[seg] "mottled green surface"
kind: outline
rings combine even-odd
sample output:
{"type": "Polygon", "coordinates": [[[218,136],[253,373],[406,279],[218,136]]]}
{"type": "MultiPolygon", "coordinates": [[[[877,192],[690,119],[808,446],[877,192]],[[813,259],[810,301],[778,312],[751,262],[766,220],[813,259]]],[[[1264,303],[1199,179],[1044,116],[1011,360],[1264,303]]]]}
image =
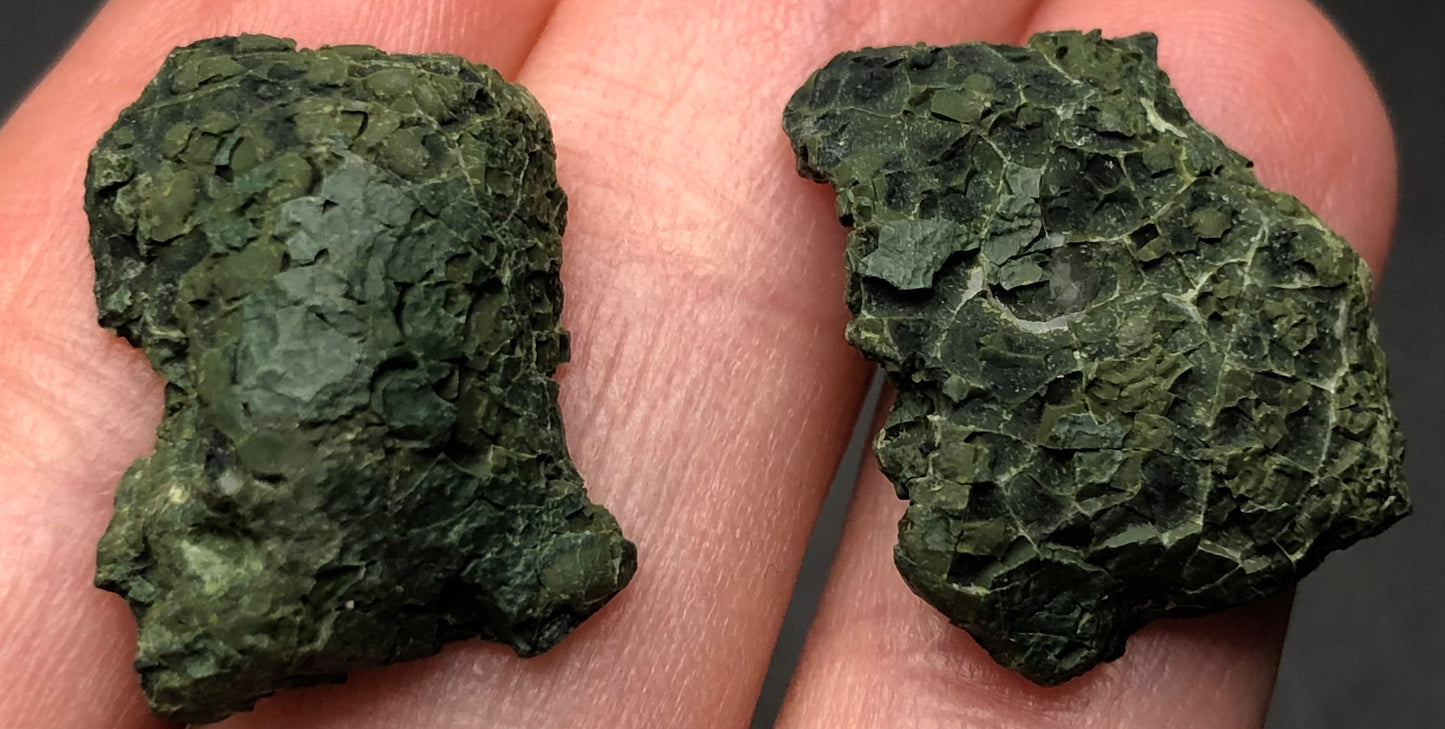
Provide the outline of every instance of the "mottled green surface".
{"type": "Polygon", "coordinates": [[[207,40],[177,51],[93,151],[86,189],[101,323],[141,347],[168,384],[156,451],[132,465],[118,488],[115,517],[99,546],[97,585],[125,596],[140,626],[137,668],[154,712],[193,723],[216,720],[281,687],[340,680],[349,669],[432,655],[447,641],[478,637],[507,644],[526,657],[548,650],[627,583],[635,568],[635,551],[606,510],[590,503],[566,451],[551,374],[568,352],[558,271],[566,199],[556,183],[550,128],[533,98],[489,69],[447,55],[391,56],[363,46],[296,51],[288,40],[247,36],[207,40]]]}
{"type": "Polygon", "coordinates": [[[880,465],[910,505],[900,526],[895,561],[911,588],[972,634],[999,662],[1042,684],[1056,684],[1122,654],[1128,634],[1155,617],[1201,615],[1279,592],[1314,568],[1327,553],[1377,533],[1410,511],[1400,466],[1403,443],[1389,405],[1385,366],[1369,308],[1371,280],[1365,263],[1299,201],[1258,185],[1248,162],[1192,120],[1156,65],[1153,35],[1104,41],[1096,32],[1037,35],[1025,48],[981,44],[873,49],[841,54],[806,82],[783,116],[803,176],[833,184],[848,237],[848,339],[886,369],[899,394],[876,444],[880,465]]]}

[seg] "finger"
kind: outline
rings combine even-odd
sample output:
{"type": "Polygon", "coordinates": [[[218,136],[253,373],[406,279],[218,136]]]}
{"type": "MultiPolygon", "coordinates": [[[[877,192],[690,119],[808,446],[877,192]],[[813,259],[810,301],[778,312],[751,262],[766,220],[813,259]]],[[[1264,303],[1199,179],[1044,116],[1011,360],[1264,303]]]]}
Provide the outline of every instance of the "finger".
{"type": "Polygon", "coordinates": [[[121,600],[92,588],[96,543],[110,514],[114,485],[129,463],[150,448],[161,409],[161,386],[141,355],[97,326],[81,188],[87,152],[124,105],[135,98],[171,47],[213,35],[249,31],[295,36],[305,45],[359,41],[398,51],[448,50],[483,60],[513,74],[548,16],[551,2],[455,0],[357,4],[346,0],[194,1],[116,0],[108,5],[0,133],[0,297],[0,588],[0,686],[0,726],[144,726],[150,724],[131,665],[136,632],[121,600]]]}
{"type": "Polygon", "coordinates": [[[612,510],[639,547],[639,572],[631,585],[573,637],[546,656],[525,663],[481,643],[457,644],[434,660],[357,674],[349,685],[294,692],[266,702],[236,726],[456,726],[484,716],[493,726],[742,726],[749,719],[811,525],[866,387],[867,369],[843,342],[842,257],[830,200],[796,175],[779,120],[786,98],[808,73],[841,48],[899,38],[1009,37],[1018,31],[1027,3],[931,0],[902,7],[885,0],[706,0],[600,0],[562,4],[519,76],[553,118],[562,183],[570,199],[563,272],[568,297],[564,318],[576,336],[573,362],[561,376],[568,439],[593,495],[612,510]]]}
{"type": "MultiPolygon", "coordinates": [[[[1197,726],[1250,728],[1263,722],[1288,613],[1287,595],[1203,619],[1158,621],[1133,637],[1123,658],[1055,689],[1042,689],[996,665],[970,638],[910,592],[892,565],[891,551],[904,505],[872,462],[864,470],[830,580],[778,725],[782,727],[842,726],[1137,727],[1197,726]]],[[[1307,2],[1232,0],[1209,3],[1100,0],[1057,0],[1041,8],[1029,30],[1102,27],[1109,36],[1149,30],[1159,33],[1161,62],[1198,120],[1255,160],[1264,183],[1299,195],[1355,245],[1377,272],[1387,253],[1394,211],[1394,161],[1389,128],[1380,101],[1356,58],[1331,25],[1307,2]]]]}

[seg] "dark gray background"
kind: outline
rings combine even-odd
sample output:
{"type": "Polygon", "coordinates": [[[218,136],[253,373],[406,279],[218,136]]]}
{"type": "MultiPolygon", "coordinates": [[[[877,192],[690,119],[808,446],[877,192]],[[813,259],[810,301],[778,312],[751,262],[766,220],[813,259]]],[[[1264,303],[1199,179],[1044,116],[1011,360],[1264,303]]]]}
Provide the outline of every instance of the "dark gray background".
{"type": "MultiPolygon", "coordinates": [[[[1445,360],[1445,289],[1438,277],[1445,269],[1445,224],[1440,221],[1445,201],[1445,64],[1439,39],[1445,31],[1445,5],[1436,0],[1320,0],[1364,56],[1383,92],[1395,123],[1402,174],[1400,222],[1388,273],[1378,299],[1378,312],[1391,366],[1398,410],[1411,443],[1406,468],[1416,498],[1416,514],[1385,535],[1332,558],[1300,587],[1268,726],[1272,729],[1396,728],[1445,726],[1445,569],[1437,561],[1445,552],[1445,500],[1435,484],[1445,472],[1445,379],[1436,374],[1445,360]]],[[[17,103],[99,4],[96,0],[0,1],[0,114],[17,103]]],[[[771,725],[801,646],[836,544],[864,434],[858,432],[811,542],[753,724],[759,728],[771,725]]]]}

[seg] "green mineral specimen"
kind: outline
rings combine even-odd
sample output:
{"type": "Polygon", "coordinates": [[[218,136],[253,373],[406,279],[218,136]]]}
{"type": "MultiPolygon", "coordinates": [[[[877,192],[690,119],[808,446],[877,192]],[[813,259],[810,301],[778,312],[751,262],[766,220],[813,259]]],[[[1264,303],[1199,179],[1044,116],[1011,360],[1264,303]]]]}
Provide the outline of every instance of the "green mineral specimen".
{"type": "Polygon", "coordinates": [[[1107,41],[1096,32],[1039,34],[1026,46],[897,47],[842,53],[810,78],[788,104],[783,120],[803,176],[832,183],[847,237],[849,341],[884,367],[899,393],[875,446],[883,470],[909,502],[894,559],[910,587],[973,636],[999,662],[1042,684],[1057,684],[1122,654],[1128,634],[1157,617],[1202,615],[1279,592],[1316,567],[1326,554],[1381,531],[1410,511],[1400,466],[1403,444],[1388,402],[1385,365],[1369,309],[1371,274],[1350,247],[1296,199],[1261,187],[1244,159],[1191,119],[1156,63],[1156,40],[1151,34],[1107,41]]]}
{"type": "Polygon", "coordinates": [[[101,323],[141,348],[168,384],[156,449],[127,471],[116,494],[115,517],[99,545],[97,585],[125,596],[139,623],[137,670],[153,712],[184,722],[215,721],[280,688],[341,680],[350,669],[432,655],[446,642],[477,637],[510,645],[522,657],[547,651],[624,586],[635,571],[635,549],[606,510],[591,503],[567,454],[551,375],[568,353],[558,269],[566,199],[556,183],[550,127],[536,100],[489,69],[450,55],[388,55],[370,47],[344,46],[299,51],[286,39],[245,36],[205,40],[173,52],[136,103],[124,111],[91,154],[86,195],[101,323]]]}

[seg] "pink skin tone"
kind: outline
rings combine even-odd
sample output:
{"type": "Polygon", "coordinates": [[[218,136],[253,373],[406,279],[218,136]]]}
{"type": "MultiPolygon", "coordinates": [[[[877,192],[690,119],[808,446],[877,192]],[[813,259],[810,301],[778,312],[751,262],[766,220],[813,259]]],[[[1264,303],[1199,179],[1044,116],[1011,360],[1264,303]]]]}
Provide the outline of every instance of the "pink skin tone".
{"type": "MultiPolygon", "coordinates": [[[[134,627],[121,599],[90,587],[95,542],[108,519],[114,485],[128,463],[149,449],[160,412],[160,383],[139,354],[95,325],[82,193],[85,156],[94,141],[152,74],[169,47],[212,35],[248,31],[293,36],[303,45],[363,41],[391,51],[451,51],[491,64],[535,93],[553,120],[571,216],[565,243],[566,324],[575,332],[574,360],[559,373],[569,443],[594,497],[611,508],[640,549],[640,570],[632,586],[555,651],[525,663],[500,647],[470,641],[413,664],[358,671],[347,684],[284,692],[227,726],[394,727],[508,726],[741,727],[747,724],[810,529],[861,400],[869,369],[843,342],[841,238],[827,189],[795,177],[779,119],[787,95],[815,68],[841,49],[904,42],[1019,41],[1038,29],[1102,27],[1109,35],[1149,29],[1161,35],[1161,59],[1195,116],[1257,162],[1264,182],[1300,196],[1355,245],[1378,274],[1387,254],[1395,206],[1395,164],[1389,125],[1376,92],[1348,45],[1305,0],[919,0],[606,0],[546,2],[511,0],[309,0],[112,0],[0,134],[0,543],[0,726],[152,727],[131,668],[134,627]]],[[[866,466],[827,593],[779,723],[785,727],[1001,726],[1254,727],[1262,722],[1288,613],[1287,597],[1199,621],[1161,621],[1138,634],[1124,659],[1057,689],[1040,689],[1002,670],[903,587],[888,558],[901,505],[872,464],[866,466]]]]}

